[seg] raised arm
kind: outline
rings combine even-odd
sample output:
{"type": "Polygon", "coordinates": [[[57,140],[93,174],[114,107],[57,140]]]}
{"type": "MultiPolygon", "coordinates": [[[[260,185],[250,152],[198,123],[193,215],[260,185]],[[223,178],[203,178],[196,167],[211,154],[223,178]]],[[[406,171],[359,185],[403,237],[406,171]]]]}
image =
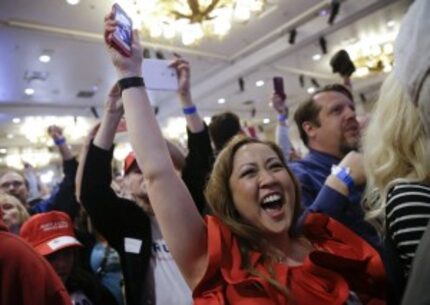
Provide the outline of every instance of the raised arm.
{"type": "Polygon", "coordinates": [[[276,138],[276,142],[282,149],[284,154],[285,160],[290,161],[290,154],[292,153],[293,149],[289,136],[288,119],[288,108],[285,102],[285,98],[283,98],[275,93],[274,93],[271,98],[270,106],[276,111],[278,116],[277,119],[276,131],[275,132],[276,138]]]}
{"type": "Polygon", "coordinates": [[[174,62],[170,65],[177,70],[179,81],[179,90],[178,88],[179,99],[184,112],[188,128],[192,133],[196,133],[201,132],[204,128],[204,123],[202,119],[196,109],[191,97],[190,84],[190,66],[188,62],[184,59],[176,55],[174,62]]]}
{"type": "Polygon", "coordinates": [[[105,150],[109,150],[112,148],[113,142],[116,132],[118,125],[124,113],[123,105],[121,101],[120,90],[116,83],[111,89],[108,95],[108,97],[100,126],[96,134],[94,139],[93,144],[98,147],[105,150]]]}
{"type": "Polygon", "coordinates": [[[185,160],[185,165],[182,169],[182,178],[191,194],[193,199],[196,204],[198,209],[201,214],[207,212],[206,200],[204,194],[204,189],[206,185],[208,176],[212,168],[214,160],[214,154],[211,145],[209,133],[208,129],[191,98],[190,81],[191,68],[189,62],[177,55],[174,56],[176,57],[171,66],[177,70],[179,81],[179,88],[178,92],[180,104],[187,123],[187,140],[188,154],[185,160]]]}
{"type": "Polygon", "coordinates": [[[56,145],[57,146],[63,161],[67,161],[75,158],[74,157],[74,156],[70,149],[69,145],[66,143],[66,139],[63,135],[61,128],[55,125],[52,125],[48,127],[48,133],[53,140],[56,145]]]}
{"type": "MultiPolygon", "coordinates": [[[[149,198],[163,235],[168,244],[170,250],[183,275],[190,287],[194,288],[202,277],[207,265],[207,234],[206,227],[189,193],[181,179],[176,175],[172,161],[170,157],[145,89],[141,86],[123,87],[122,96],[130,139],[140,167],[143,171],[149,198]]],[[[133,36],[132,57],[125,57],[109,46],[109,51],[119,79],[121,84],[125,78],[141,77],[142,55],[142,47],[136,30],[133,36]]],[[[107,42],[115,29],[116,24],[111,13],[105,18],[105,36],[107,42]]]]}

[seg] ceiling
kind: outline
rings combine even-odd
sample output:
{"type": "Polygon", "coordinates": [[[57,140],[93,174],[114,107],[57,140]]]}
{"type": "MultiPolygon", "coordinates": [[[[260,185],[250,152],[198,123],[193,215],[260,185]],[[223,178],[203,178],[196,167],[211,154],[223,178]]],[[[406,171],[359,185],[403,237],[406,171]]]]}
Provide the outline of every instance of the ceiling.
{"type": "MultiPolygon", "coordinates": [[[[389,31],[387,23],[393,21],[396,29],[411,0],[349,0],[341,1],[340,12],[332,26],[327,23],[328,16],[320,16],[323,9],[330,7],[331,1],[305,0],[268,0],[268,10],[245,24],[235,24],[229,35],[222,40],[215,38],[206,38],[198,45],[186,48],[177,41],[170,42],[145,38],[143,44],[153,52],[161,50],[168,59],[174,51],[190,61],[192,68],[192,92],[193,98],[203,116],[209,116],[217,112],[228,110],[238,113],[244,121],[262,124],[262,119],[275,117],[267,102],[272,90],[272,76],[283,76],[288,97],[288,102],[291,107],[306,98],[311,76],[321,85],[341,81],[339,77],[331,72],[329,60],[334,53],[351,42],[381,31],[389,31]],[[312,56],[322,51],[317,40],[322,36],[327,40],[328,53],[318,61],[312,60],[312,56]],[[297,29],[295,44],[288,43],[290,30],[297,29]],[[238,78],[244,78],[245,92],[239,92],[238,78]],[[300,74],[305,75],[305,86],[301,87],[298,80],[300,74]],[[258,79],[266,83],[259,88],[255,84],[258,79]],[[224,104],[217,103],[220,98],[227,100],[224,104]],[[251,115],[254,107],[256,116],[251,115]]],[[[30,144],[19,131],[19,124],[12,123],[12,119],[17,117],[49,115],[54,116],[82,116],[94,120],[95,113],[101,113],[106,93],[115,80],[115,73],[103,45],[102,36],[103,17],[109,11],[113,1],[81,0],[79,4],[71,6],[64,0],[0,0],[0,129],[1,147],[25,146],[30,144]],[[51,54],[51,62],[43,63],[37,59],[45,51],[51,54]],[[94,93],[90,98],[76,97],[79,91],[94,93]],[[32,96],[25,95],[23,90],[30,86],[36,91],[32,96]]],[[[181,116],[179,104],[173,93],[152,92],[150,96],[159,109],[158,117],[161,125],[165,127],[169,118],[181,116]]],[[[356,94],[365,94],[367,100],[373,99],[384,74],[376,74],[371,76],[353,79],[353,87],[356,94]]]]}

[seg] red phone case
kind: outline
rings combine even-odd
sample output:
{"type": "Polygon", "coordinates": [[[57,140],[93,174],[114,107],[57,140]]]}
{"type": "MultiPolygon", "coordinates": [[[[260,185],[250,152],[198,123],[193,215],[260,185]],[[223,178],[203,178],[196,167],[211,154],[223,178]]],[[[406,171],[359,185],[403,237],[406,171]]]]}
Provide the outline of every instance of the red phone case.
{"type": "Polygon", "coordinates": [[[115,19],[119,22],[116,30],[112,35],[110,43],[118,51],[125,56],[130,57],[131,55],[132,33],[132,20],[116,2],[113,6],[113,10],[115,15],[115,19]]]}

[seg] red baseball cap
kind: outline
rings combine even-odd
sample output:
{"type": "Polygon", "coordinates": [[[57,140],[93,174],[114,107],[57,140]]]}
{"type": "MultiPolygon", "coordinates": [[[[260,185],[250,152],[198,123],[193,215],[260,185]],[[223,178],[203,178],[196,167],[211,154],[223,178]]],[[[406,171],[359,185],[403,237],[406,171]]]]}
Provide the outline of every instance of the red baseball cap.
{"type": "Polygon", "coordinates": [[[22,225],[20,232],[20,236],[25,240],[30,243],[37,252],[45,256],[53,253],[68,247],[79,247],[83,245],[75,238],[72,222],[69,216],[63,212],[55,211],[41,213],[31,217],[22,225]]]}
{"type": "MultiPolygon", "coordinates": [[[[181,171],[184,166],[185,162],[185,157],[183,152],[179,149],[177,145],[168,140],[166,140],[170,156],[172,160],[174,166],[177,170],[181,171]]],[[[133,166],[137,166],[137,163],[135,154],[132,150],[124,160],[124,175],[127,175],[133,167],[133,166]]]]}
{"type": "Polygon", "coordinates": [[[130,152],[124,160],[124,175],[127,175],[133,166],[137,165],[137,163],[134,152],[130,152]]]}

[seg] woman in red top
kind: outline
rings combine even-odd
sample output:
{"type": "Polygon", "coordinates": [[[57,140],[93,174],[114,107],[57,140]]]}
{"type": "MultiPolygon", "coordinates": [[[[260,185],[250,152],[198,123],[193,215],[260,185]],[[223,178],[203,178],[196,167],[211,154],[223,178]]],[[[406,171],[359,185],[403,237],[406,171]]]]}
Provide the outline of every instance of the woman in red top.
{"type": "MultiPolygon", "coordinates": [[[[176,174],[141,78],[143,54],[138,35],[134,32],[131,57],[124,57],[110,45],[112,34],[117,25],[111,12],[105,19],[105,39],[118,76],[129,134],[136,158],[145,178],[148,195],[163,235],[176,262],[193,293],[195,304],[384,304],[384,290],[385,276],[382,263],[376,251],[363,240],[342,225],[327,217],[319,214],[311,214],[306,217],[304,235],[295,235],[292,230],[297,220],[299,212],[299,186],[283,160],[282,153],[275,145],[247,138],[241,138],[230,143],[219,155],[209,182],[207,194],[215,216],[203,219],[198,212],[186,187],[176,174]]],[[[196,109],[188,109],[183,112],[192,116],[196,109]]],[[[335,189],[339,186],[336,181],[332,184],[335,189]]]]}

